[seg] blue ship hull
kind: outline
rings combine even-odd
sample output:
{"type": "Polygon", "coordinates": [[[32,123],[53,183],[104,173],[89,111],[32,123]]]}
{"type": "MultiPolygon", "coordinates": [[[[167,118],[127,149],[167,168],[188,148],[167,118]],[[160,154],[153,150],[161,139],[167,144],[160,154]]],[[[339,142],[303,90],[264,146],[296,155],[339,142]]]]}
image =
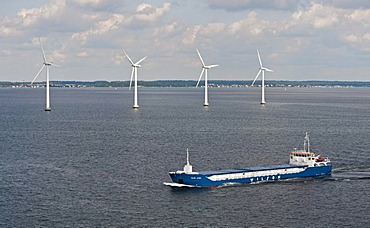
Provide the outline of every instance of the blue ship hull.
{"type": "Polygon", "coordinates": [[[298,178],[320,177],[331,174],[332,167],[330,165],[310,167],[308,166],[300,166],[288,164],[284,165],[279,165],[264,167],[260,167],[244,169],[235,169],[215,171],[207,171],[187,173],[183,172],[171,172],[169,173],[172,180],[175,184],[190,187],[214,187],[231,184],[245,184],[264,181],[275,181],[298,178]]]}

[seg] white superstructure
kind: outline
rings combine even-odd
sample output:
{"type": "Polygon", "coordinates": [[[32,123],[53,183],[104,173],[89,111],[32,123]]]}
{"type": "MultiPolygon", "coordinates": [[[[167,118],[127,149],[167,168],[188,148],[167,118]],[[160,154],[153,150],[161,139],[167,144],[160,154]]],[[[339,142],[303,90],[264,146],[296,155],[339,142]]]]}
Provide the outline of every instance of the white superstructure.
{"type": "Polygon", "coordinates": [[[290,152],[290,161],[289,163],[293,165],[307,165],[310,167],[328,165],[326,164],[330,162],[331,161],[327,158],[320,157],[320,155],[316,155],[314,152],[310,151],[310,147],[309,136],[307,132],[306,131],[306,135],[304,139],[304,149],[302,150],[297,150],[295,149],[294,151],[290,152]]]}

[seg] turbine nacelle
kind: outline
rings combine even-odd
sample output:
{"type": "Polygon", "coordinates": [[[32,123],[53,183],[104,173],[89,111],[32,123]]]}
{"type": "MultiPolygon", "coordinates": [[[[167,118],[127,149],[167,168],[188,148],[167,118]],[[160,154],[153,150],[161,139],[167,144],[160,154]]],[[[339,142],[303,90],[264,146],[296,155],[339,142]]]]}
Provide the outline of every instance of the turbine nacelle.
{"type": "Polygon", "coordinates": [[[135,80],[134,89],[135,87],[134,94],[134,103],[133,108],[139,108],[138,102],[137,99],[137,68],[141,68],[141,67],[140,63],[148,57],[146,56],[135,63],[134,63],[124,50],[123,52],[127,58],[130,63],[132,67],[132,69],[130,81],[129,90],[131,90],[132,83],[133,79],[135,80]]]}
{"type": "Polygon", "coordinates": [[[273,72],[273,70],[263,67],[261,68],[260,66],[260,70],[268,71],[269,72],[273,72]]]}
{"type": "Polygon", "coordinates": [[[131,88],[132,82],[134,74],[137,74],[137,68],[141,68],[141,65],[139,65],[141,62],[147,58],[147,56],[146,56],[135,63],[131,60],[131,59],[127,54],[124,50],[123,52],[127,58],[133,68],[132,71],[130,81],[129,91],[131,88]]]}
{"type": "Polygon", "coordinates": [[[218,66],[220,65],[211,65],[207,66],[203,66],[204,69],[210,69],[218,66]]]}
{"type": "MultiPolygon", "coordinates": [[[[264,73],[265,71],[272,72],[274,71],[268,68],[264,67],[263,68],[262,62],[260,56],[260,54],[257,48],[257,53],[260,66],[259,70],[251,85],[252,87],[254,84],[261,72],[264,73]]],[[[265,78],[261,79],[264,80],[264,79],[265,78]]]]}
{"type": "Polygon", "coordinates": [[[57,65],[52,62],[45,62],[42,64],[49,66],[62,67],[58,65],[57,65]]]}
{"type": "Polygon", "coordinates": [[[123,51],[125,55],[129,61],[132,67],[139,68],[141,68],[141,65],[139,65],[141,62],[147,58],[147,56],[146,56],[135,63],[131,60],[131,59],[127,54],[125,51],[123,51]]]}
{"type": "Polygon", "coordinates": [[[42,54],[43,62],[41,69],[38,72],[32,81],[31,84],[33,84],[33,83],[43,70],[46,66],[46,104],[45,111],[51,111],[50,104],[50,93],[49,89],[50,85],[49,74],[49,67],[52,66],[60,67],[60,66],[46,60],[46,58],[44,50],[42,44],[41,40],[39,37],[40,46],[42,54]]]}
{"type": "Polygon", "coordinates": [[[202,58],[198,49],[196,49],[198,55],[202,64],[202,70],[196,86],[197,88],[198,86],[200,81],[203,75],[204,71],[208,71],[207,70],[218,66],[220,65],[205,65],[205,64],[202,58]]]}
{"type": "Polygon", "coordinates": [[[42,54],[43,60],[43,65],[32,81],[31,84],[33,84],[33,83],[37,78],[40,74],[46,65],[46,67],[52,66],[59,67],[62,67],[58,65],[57,65],[52,62],[48,62],[46,59],[45,53],[43,47],[42,43],[40,38],[39,37],[39,41],[42,54]]]}
{"type": "Polygon", "coordinates": [[[262,91],[261,98],[261,105],[264,105],[266,103],[265,100],[265,76],[264,78],[265,71],[272,72],[274,72],[271,69],[264,67],[263,66],[259,51],[257,48],[257,53],[260,67],[258,72],[252,83],[252,87],[253,86],[258,77],[261,73],[262,71],[261,86],[262,91]]]}

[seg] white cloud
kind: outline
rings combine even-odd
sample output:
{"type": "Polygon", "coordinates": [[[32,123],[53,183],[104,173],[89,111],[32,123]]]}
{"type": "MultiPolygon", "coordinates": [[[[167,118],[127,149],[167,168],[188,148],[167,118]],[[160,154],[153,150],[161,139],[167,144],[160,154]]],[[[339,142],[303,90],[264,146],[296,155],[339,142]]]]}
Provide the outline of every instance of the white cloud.
{"type": "Polygon", "coordinates": [[[16,17],[12,18],[6,17],[0,22],[0,36],[6,37],[19,36],[25,33],[25,29],[33,28],[38,26],[40,21],[51,21],[58,20],[63,11],[66,6],[65,0],[54,0],[48,4],[44,5],[40,7],[30,8],[28,9],[24,8],[19,10],[16,17]]]}
{"type": "Polygon", "coordinates": [[[52,53],[52,59],[50,60],[55,61],[64,62],[67,57],[67,55],[61,51],[63,50],[61,49],[57,49],[59,50],[54,50],[52,53]]]}
{"type": "Polygon", "coordinates": [[[344,39],[352,43],[355,43],[366,42],[370,41],[370,33],[366,33],[362,35],[356,35],[352,34],[346,35],[345,34],[344,39]]]}
{"type": "Polygon", "coordinates": [[[179,24],[177,22],[173,22],[169,24],[164,26],[158,27],[154,29],[154,35],[157,36],[161,36],[172,33],[176,30],[176,26],[179,24]]]}
{"type": "Polygon", "coordinates": [[[200,25],[195,25],[197,26],[190,27],[185,30],[187,31],[184,31],[184,35],[185,34],[182,40],[183,44],[188,45],[193,44],[195,41],[197,37],[197,35],[201,27],[200,25]]]}
{"type": "MultiPolygon", "coordinates": [[[[253,11],[249,13],[248,13],[247,17],[241,20],[234,22],[230,25],[229,26],[229,31],[233,34],[237,33],[247,28],[249,31],[250,29],[252,27],[257,26],[257,13],[253,11]]],[[[253,29],[253,28],[251,29],[252,31],[253,29]]]]}
{"type": "Polygon", "coordinates": [[[216,9],[223,9],[230,12],[241,11],[257,9],[265,9],[286,10],[291,10],[295,9],[297,5],[297,1],[295,0],[260,0],[256,1],[248,0],[227,0],[229,1],[221,0],[210,0],[209,3],[210,7],[216,9]]]}
{"type": "Polygon", "coordinates": [[[12,53],[12,51],[10,50],[0,50],[0,55],[11,55],[12,53]]]}
{"type": "MultiPolygon", "coordinates": [[[[313,1],[270,0],[271,6],[264,6],[268,0],[258,1],[233,0],[229,1],[185,1],[181,3],[154,3],[118,0],[49,0],[46,4],[32,3],[13,11],[13,15],[0,16],[0,33],[1,55],[10,60],[14,56],[24,56],[25,60],[32,62],[35,55],[41,56],[37,37],[42,36],[45,51],[49,57],[68,69],[68,64],[76,65],[76,61],[79,61],[80,72],[89,71],[94,79],[108,79],[100,68],[122,64],[123,59],[122,48],[138,57],[149,55],[146,65],[146,70],[150,66],[152,80],[156,79],[155,75],[172,75],[170,65],[163,71],[163,63],[170,62],[175,58],[183,62],[181,71],[174,68],[174,72],[191,79],[188,72],[192,75],[193,68],[200,65],[194,48],[199,48],[204,51],[211,62],[223,62],[225,66],[218,69],[220,79],[225,75],[229,75],[231,80],[233,75],[245,75],[249,68],[255,69],[256,57],[254,49],[258,48],[263,54],[267,64],[277,70],[273,77],[279,78],[279,63],[290,69],[299,69],[296,65],[310,65],[328,63],[342,67],[339,63],[349,64],[352,60],[346,57],[349,51],[354,58],[359,52],[362,59],[368,56],[370,44],[370,11],[367,7],[341,7],[333,1],[313,1]],[[228,69],[231,63],[234,69],[228,69]]],[[[25,75],[25,69],[19,69],[18,75],[25,75]]],[[[7,68],[6,64],[0,61],[0,67],[7,68]]],[[[72,71],[64,75],[75,75],[72,71]]],[[[122,80],[111,75],[112,79],[122,80]]],[[[356,0],[358,6],[361,0],[356,0]]],[[[86,73],[85,78],[91,77],[86,73]]],[[[213,76],[217,79],[217,73],[213,76]]]]}
{"type": "Polygon", "coordinates": [[[312,26],[313,28],[320,29],[333,26],[339,22],[338,14],[338,10],[330,6],[326,6],[322,4],[318,3],[313,3],[309,8],[308,10],[299,10],[293,13],[292,16],[292,20],[290,23],[293,25],[297,25],[308,24],[312,26]]]}
{"type": "Polygon", "coordinates": [[[355,22],[360,22],[362,25],[366,26],[370,26],[370,9],[365,10],[363,9],[358,9],[360,10],[355,10],[350,12],[350,13],[345,15],[347,19],[352,21],[355,22]]]}
{"type": "Polygon", "coordinates": [[[116,65],[122,65],[120,64],[124,61],[124,57],[123,53],[116,53],[114,57],[113,56],[112,60],[115,64],[116,65]]]}
{"type": "Polygon", "coordinates": [[[0,36],[5,37],[7,37],[16,36],[21,34],[21,31],[20,31],[15,28],[3,26],[0,26],[0,36]]]}
{"type": "Polygon", "coordinates": [[[136,19],[143,21],[153,22],[154,21],[158,18],[162,16],[167,12],[169,12],[171,8],[171,4],[169,3],[164,3],[162,7],[158,8],[155,8],[149,4],[144,3],[137,6],[137,13],[135,16],[136,19]]]}
{"type": "Polygon", "coordinates": [[[25,27],[28,27],[33,25],[40,20],[43,19],[45,20],[54,18],[58,16],[66,5],[66,4],[65,0],[54,0],[54,1],[47,5],[45,5],[39,8],[23,9],[21,9],[18,13],[18,19],[21,24],[25,27]]]}
{"type": "Polygon", "coordinates": [[[102,35],[112,30],[116,30],[120,24],[122,24],[124,20],[124,16],[120,14],[111,14],[108,19],[100,21],[96,23],[95,24],[94,28],[91,28],[86,31],[72,34],[71,38],[78,41],[82,44],[86,44],[87,41],[90,36],[101,35],[102,35]]]}
{"type": "Polygon", "coordinates": [[[204,28],[203,27],[201,33],[205,35],[211,36],[209,35],[214,35],[221,32],[225,30],[226,26],[226,24],[224,23],[209,23],[211,24],[207,24],[204,28]]]}
{"type": "Polygon", "coordinates": [[[73,0],[82,6],[88,5],[97,6],[100,2],[101,4],[101,0],[73,0]]]}
{"type": "Polygon", "coordinates": [[[89,57],[90,56],[88,52],[87,51],[83,51],[76,54],[78,55],[75,56],[80,57],[89,57]]]}

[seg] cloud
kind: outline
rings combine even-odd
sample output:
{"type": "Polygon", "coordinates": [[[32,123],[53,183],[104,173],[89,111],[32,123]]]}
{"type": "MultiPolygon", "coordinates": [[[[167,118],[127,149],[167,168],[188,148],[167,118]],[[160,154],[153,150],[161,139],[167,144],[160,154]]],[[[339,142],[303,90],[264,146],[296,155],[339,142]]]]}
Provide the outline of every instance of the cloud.
{"type": "Polygon", "coordinates": [[[116,65],[121,65],[121,64],[124,60],[125,57],[124,56],[122,52],[118,53],[116,53],[114,57],[113,56],[112,60],[115,64],[116,65]]]}
{"type": "Polygon", "coordinates": [[[89,37],[102,35],[112,30],[114,30],[118,29],[119,25],[123,23],[124,19],[124,16],[120,14],[111,14],[108,19],[96,22],[94,28],[91,28],[86,31],[72,34],[71,39],[79,41],[82,44],[86,44],[87,41],[89,37]]]}
{"type": "Polygon", "coordinates": [[[74,1],[82,6],[91,5],[91,6],[95,6],[99,5],[99,3],[103,2],[100,0],[74,0],[74,1]]]}
{"type": "Polygon", "coordinates": [[[356,35],[352,34],[346,35],[344,37],[345,40],[352,43],[357,43],[366,42],[370,43],[370,33],[366,33],[362,35],[356,35]]]}
{"type": "Polygon", "coordinates": [[[210,0],[209,2],[209,6],[214,9],[221,9],[232,12],[238,11],[242,11],[260,9],[265,9],[286,10],[292,10],[296,9],[297,5],[297,1],[295,0],[230,0],[226,1],[222,0],[210,0]]]}
{"type": "Polygon", "coordinates": [[[366,0],[350,0],[352,1],[344,0],[332,0],[330,1],[326,1],[326,3],[331,5],[336,8],[347,9],[356,9],[360,8],[365,9],[370,9],[370,1],[366,0]]]}
{"type": "Polygon", "coordinates": [[[75,56],[80,57],[89,57],[90,56],[88,52],[87,51],[83,51],[76,54],[78,55],[75,56]]]}
{"type": "Polygon", "coordinates": [[[197,26],[188,27],[184,32],[184,36],[182,40],[183,44],[188,45],[193,44],[195,41],[197,37],[197,35],[201,27],[200,25],[195,25],[197,26]]]}
{"type": "Polygon", "coordinates": [[[155,28],[154,31],[154,35],[157,36],[162,36],[164,35],[173,33],[175,31],[178,24],[177,22],[172,22],[172,23],[159,27],[155,28]]]}
{"type": "Polygon", "coordinates": [[[370,27],[370,9],[360,9],[358,10],[354,10],[344,16],[349,20],[355,22],[359,22],[363,25],[367,27],[370,27]]]}
{"type": "Polygon", "coordinates": [[[312,26],[313,28],[320,29],[333,26],[339,22],[339,19],[338,14],[336,9],[330,6],[326,6],[319,3],[313,3],[309,8],[308,10],[299,10],[293,13],[292,18],[293,19],[292,24],[308,24],[312,26]]]}
{"type": "Polygon", "coordinates": [[[0,22],[0,36],[6,37],[10,37],[19,36],[25,33],[27,29],[32,29],[37,28],[40,24],[42,22],[58,21],[64,10],[66,6],[66,0],[54,0],[48,4],[42,6],[38,8],[30,8],[28,9],[24,8],[19,10],[16,17],[12,18],[6,17],[0,22]]]}
{"type": "Polygon", "coordinates": [[[238,33],[246,29],[249,31],[252,31],[252,34],[256,34],[260,32],[257,31],[257,27],[259,27],[257,24],[257,13],[255,12],[251,12],[249,13],[248,13],[247,17],[241,20],[231,23],[231,25],[229,25],[229,32],[231,32],[233,34],[238,33]]]}
{"type": "Polygon", "coordinates": [[[43,7],[37,8],[26,9],[22,9],[18,12],[18,16],[17,20],[25,27],[28,27],[33,25],[40,20],[49,20],[58,17],[63,9],[66,5],[66,4],[65,0],[55,0],[50,3],[50,4],[42,6],[43,7]]]}
{"type": "Polygon", "coordinates": [[[0,50],[0,55],[4,56],[9,55],[13,54],[12,53],[12,51],[10,50],[0,50]]]}
{"type": "MultiPolygon", "coordinates": [[[[30,63],[36,54],[41,58],[39,45],[37,37],[41,36],[47,56],[64,66],[73,65],[81,69],[87,69],[96,80],[103,74],[98,69],[110,66],[112,71],[125,60],[121,50],[124,48],[135,57],[150,56],[146,62],[146,69],[150,69],[153,75],[171,75],[171,69],[173,59],[183,62],[181,71],[175,68],[175,72],[187,78],[194,66],[200,65],[194,48],[203,50],[211,62],[223,62],[226,67],[217,69],[221,75],[244,75],[250,66],[249,62],[256,63],[255,49],[258,48],[265,57],[267,64],[275,67],[280,64],[291,67],[316,64],[343,62],[351,51],[353,56],[359,53],[363,56],[368,56],[370,44],[370,10],[366,1],[353,0],[354,7],[344,1],[294,0],[240,0],[186,1],[179,3],[149,2],[126,0],[48,0],[44,5],[34,2],[28,2],[27,7],[18,8],[0,18],[0,35],[2,63],[1,67],[8,67],[4,62],[8,58],[10,65],[13,61],[12,56],[20,56],[30,63]],[[172,62],[163,70],[163,63],[172,62]],[[228,68],[231,64],[235,73],[228,68]],[[96,72],[92,68],[97,68],[96,72]]],[[[85,78],[91,77],[86,73],[85,78]]]]}
{"type": "Polygon", "coordinates": [[[164,15],[165,13],[170,11],[171,7],[170,3],[165,3],[164,2],[163,7],[157,8],[155,8],[149,4],[144,3],[137,6],[137,13],[135,16],[138,20],[151,22],[164,15]]]}
{"type": "Polygon", "coordinates": [[[0,37],[9,37],[16,36],[21,34],[21,31],[16,29],[17,28],[8,27],[4,25],[1,25],[0,28],[0,37]]]}
{"type": "Polygon", "coordinates": [[[201,31],[202,34],[205,35],[212,36],[225,30],[226,26],[227,27],[225,23],[210,23],[203,27],[203,29],[201,31]]]}

